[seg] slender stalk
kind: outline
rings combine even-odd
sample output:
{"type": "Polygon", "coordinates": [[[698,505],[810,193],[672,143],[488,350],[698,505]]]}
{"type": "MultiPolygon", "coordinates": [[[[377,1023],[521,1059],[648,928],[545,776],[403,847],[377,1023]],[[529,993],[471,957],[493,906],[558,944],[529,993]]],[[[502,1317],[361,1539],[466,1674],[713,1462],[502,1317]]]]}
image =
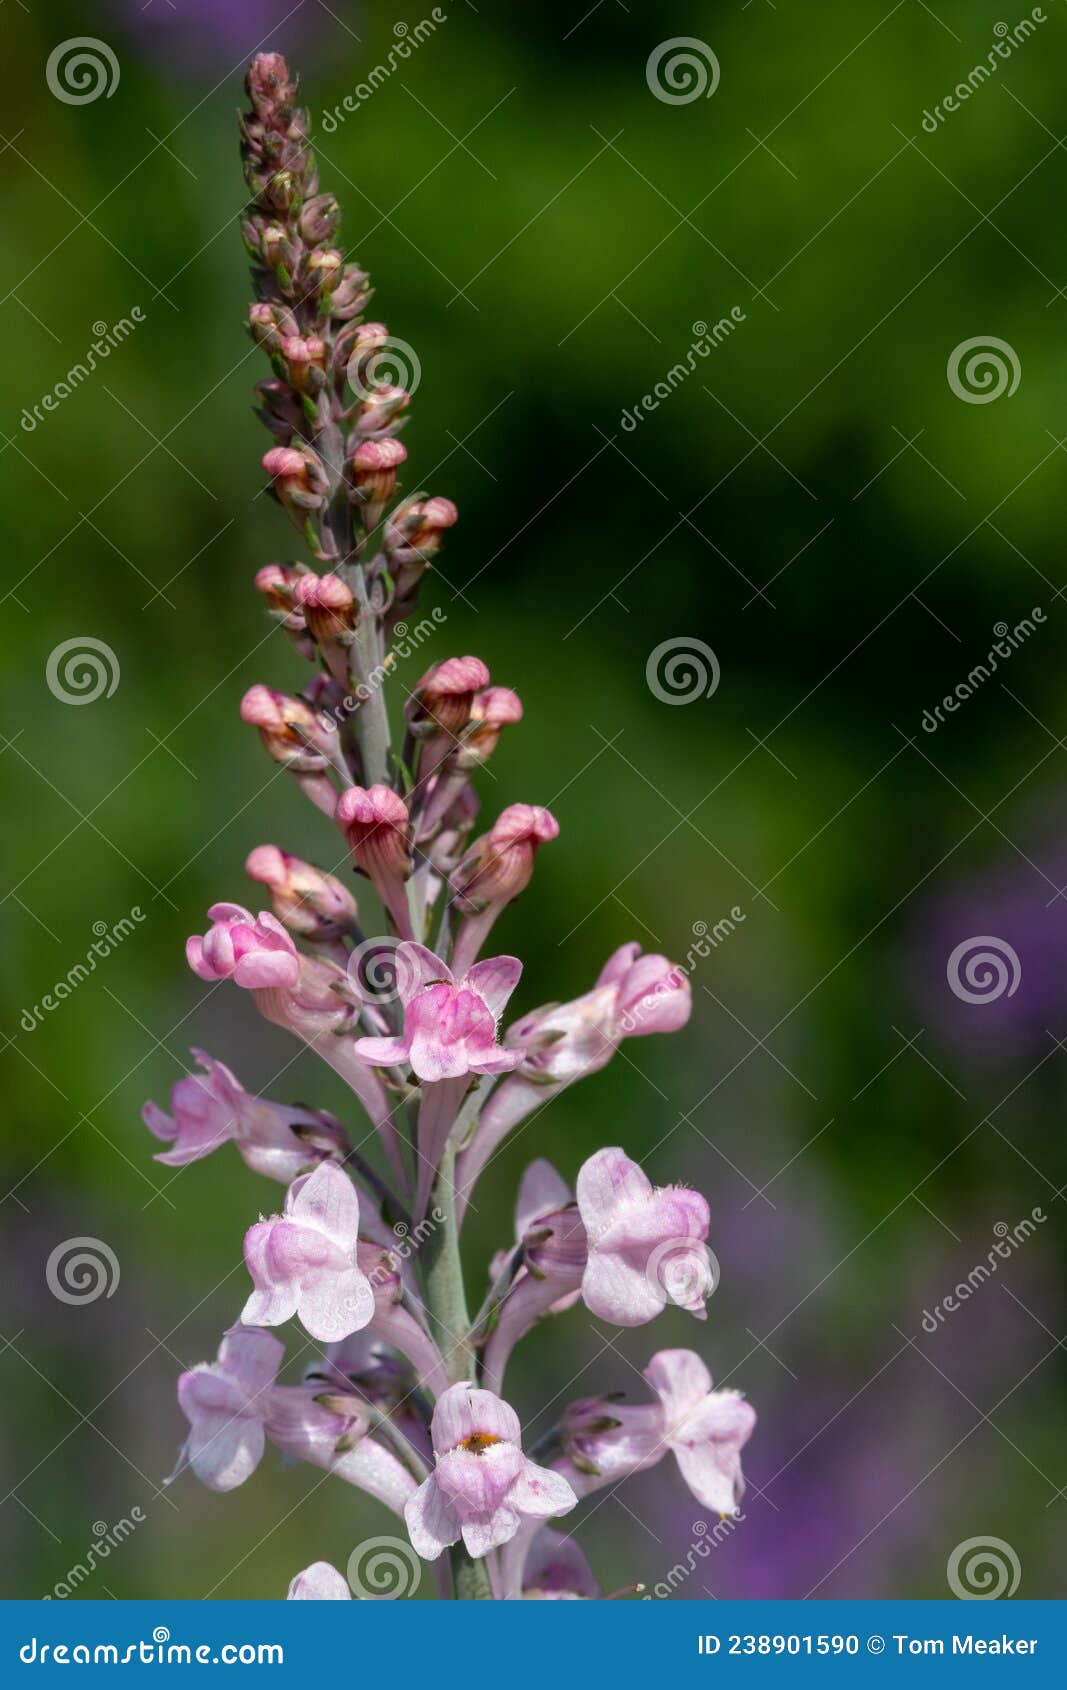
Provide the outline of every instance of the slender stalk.
{"type": "MultiPolygon", "coordinates": [[[[470,1321],[466,1301],[454,1206],[455,1148],[449,1143],[443,1154],[433,1196],[435,1210],[442,1218],[427,1238],[419,1257],[426,1303],[432,1331],[454,1382],[473,1377],[474,1359],[470,1341],[470,1321]]],[[[484,1562],[472,1559],[461,1542],[450,1550],[455,1596],[462,1600],[492,1599],[492,1590],[484,1562]]]]}

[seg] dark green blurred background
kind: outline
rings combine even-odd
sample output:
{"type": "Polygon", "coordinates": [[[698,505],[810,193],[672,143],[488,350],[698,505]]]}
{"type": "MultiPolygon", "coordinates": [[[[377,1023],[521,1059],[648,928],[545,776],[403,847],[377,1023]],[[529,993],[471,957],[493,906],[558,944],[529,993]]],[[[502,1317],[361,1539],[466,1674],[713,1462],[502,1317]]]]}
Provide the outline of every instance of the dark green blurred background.
{"type": "MultiPolygon", "coordinates": [[[[527,960],[515,1012],[582,991],[625,938],[684,958],[695,932],[740,908],[745,918],[693,975],[695,1017],[682,1036],[629,1043],[609,1070],[562,1097],[492,1169],[469,1240],[473,1287],[509,1231],[514,1187],[529,1155],[548,1154],[568,1177],[605,1141],[707,1191],[723,1278],[704,1329],[676,1310],[650,1332],[599,1334],[579,1315],[537,1331],[518,1356],[510,1393],[536,1436],[544,1397],[634,1387],[652,1349],[691,1343],[759,1408],[744,1519],[676,1595],[942,1596],[954,1546],[990,1534],[1013,1546],[1024,1596],[1064,1595],[1063,1037],[1067,1036],[1063,494],[1067,479],[1067,15],[1047,0],[1039,29],[930,134],[922,119],[1024,14],[987,0],[504,6],[462,4],[320,147],[322,178],[345,203],[345,251],[373,271],[377,313],[420,357],[407,484],[450,495],[462,512],[427,595],[448,619],[404,679],[451,652],[477,651],[527,705],[481,788],[488,814],[517,799],[551,804],[563,830],[497,937],[527,960]],[[683,35],[711,44],[722,71],[715,97],[670,105],[651,94],[645,64],[658,43],[683,35]],[[950,993],[945,965],[958,943],[987,934],[1013,947],[1022,973],[1013,995],[971,1005],[950,993]],[[715,696],[674,708],[645,683],[651,649],[681,636],[712,646],[722,670],[715,696]],[[1018,390],[982,404],[958,398],[945,373],[955,347],[992,335],[1018,357],[1018,390]],[[1035,1205],[1048,1218],[987,1284],[931,1334],[921,1319],[1035,1205]],[[1035,606],[1046,620],[935,734],[921,720],[1035,606]],[[636,429],[619,420],[734,305],[745,321],[636,429]]],[[[249,388],[265,370],[241,329],[247,298],[234,118],[247,53],[266,44],[290,53],[316,118],[358,85],[430,8],[299,4],[241,3],[29,0],[5,6],[3,472],[6,1074],[2,1523],[8,1595],[44,1595],[134,1505],[147,1519],[80,1594],[280,1596],[295,1570],[394,1525],[360,1495],[269,1457],[241,1491],[218,1498],[188,1477],[159,1495],[183,1434],[173,1380],[213,1350],[244,1299],[243,1229],[281,1195],[226,1152],[172,1177],[138,1120],[143,1097],[165,1098],[197,1043],[264,1088],[294,1052],[236,990],[204,998],[181,953],[211,900],[247,897],[242,858],[265,839],[323,861],[336,842],[236,717],[244,687],[304,679],[249,584],[260,563],[294,555],[285,519],[263,494],[249,388]],[[59,1240],[103,1238],[122,1265],[112,1298],[69,1308],[48,1293],[44,1265],[59,1240]],[[107,642],[122,670],[114,695],[75,709],[48,690],[48,655],[77,635],[107,642]],[[111,96],[72,106],[48,92],[48,54],[79,34],[106,39],[122,71],[111,96]],[[23,1014],[135,905],[146,918],[69,1001],[28,1032],[23,1014]],[[19,419],[133,306],[145,319],[94,374],[30,432],[19,419]]],[[[667,1464],[574,1524],[606,1586],[662,1579],[700,1533],[701,1512],[667,1464]]],[[[334,1080],[301,1056],[276,1094],[345,1107],[334,1080]]]]}

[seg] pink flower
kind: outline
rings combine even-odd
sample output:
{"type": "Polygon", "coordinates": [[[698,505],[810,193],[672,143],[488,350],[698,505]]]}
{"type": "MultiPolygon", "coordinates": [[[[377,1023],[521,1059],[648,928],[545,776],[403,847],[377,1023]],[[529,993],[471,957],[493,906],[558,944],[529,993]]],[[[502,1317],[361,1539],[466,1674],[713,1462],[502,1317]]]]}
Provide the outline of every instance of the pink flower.
{"type": "Polygon", "coordinates": [[[643,1171],[619,1147],[601,1149],[582,1165],[576,1183],[577,1204],[588,1235],[589,1255],[582,1282],[582,1298],[594,1315],[623,1327],[637,1326],[655,1318],[669,1301],[704,1319],[704,1303],[714,1284],[706,1241],[709,1224],[708,1204],[699,1194],[684,1187],[653,1188],[643,1171]]]}
{"type": "Polygon", "coordinates": [[[606,963],[593,989],[575,1000],[534,1010],[510,1026],[505,1035],[506,1046],[523,1049],[523,1060],[518,1071],[498,1087],[483,1109],[473,1141],[461,1156],[458,1172],[461,1211],[482,1169],[511,1129],[566,1086],[605,1067],[626,1036],[677,1030],[687,1022],[691,1006],[689,982],[664,956],[642,956],[637,943],[621,946],[606,963]]]}
{"type": "Polygon", "coordinates": [[[183,1076],[172,1088],[170,1116],[151,1100],[144,1105],[143,1120],[155,1137],[172,1146],[154,1158],[167,1166],[183,1166],[206,1156],[231,1138],[248,1166],[255,1171],[288,1184],[312,1162],[344,1153],[348,1143],[343,1127],[326,1115],[256,1097],[246,1092],[229,1069],[200,1050],[192,1051],[204,1074],[183,1076]],[[296,1127],[306,1128],[306,1136],[297,1134],[296,1127]]]}
{"type": "Polygon", "coordinates": [[[320,1600],[340,1599],[351,1600],[351,1593],[347,1581],[329,1562],[317,1561],[293,1577],[288,1589],[287,1599],[320,1600]]]}
{"type": "Polygon", "coordinates": [[[186,947],[188,964],[200,978],[210,981],[232,978],[238,986],[249,989],[295,986],[299,975],[299,961],[293,939],[270,913],[254,915],[240,905],[219,902],[208,909],[208,915],[213,924],[206,935],[189,937],[186,947]]]}
{"type": "Polygon", "coordinates": [[[258,1465],[265,1447],[264,1421],[272,1388],[285,1351],[280,1341],[264,1331],[251,1331],[238,1324],[224,1335],[215,1363],[203,1363],[179,1376],[178,1401],[191,1426],[176,1472],[188,1463],[204,1484],[217,1491],[230,1490],[245,1481],[258,1465]]]}
{"type": "Polygon", "coordinates": [[[244,1242],[244,1256],[255,1287],[243,1310],[242,1319],[248,1325],[276,1326],[297,1314],[309,1335],[323,1342],[336,1342],[368,1324],[374,1314],[374,1290],[357,1264],[356,1250],[359,1219],[359,1200],[350,1179],[335,1165],[326,1162],[312,1173],[295,1181],[287,1193],[283,1214],[257,1223],[249,1229],[244,1242]]]}
{"type": "Polygon", "coordinates": [[[756,1424],[756,1412],[738,1391],[728,1390],[713,1391],[711,1374],[699,1356],[689,1350],[667,1350],[654,1355],[643,1374],[660,1398],[664,1414],[663,1442],[674,1454],[683,1478],[696,1498],[706,1507],[722,1515],[734,1514],[745,1491],[740,1455],[756,1424]]]}
{"type": "Polygon", "coordinates": [[[513,1409],[492,1393],[463,1383],[451,1387],[437,1400],[431,1426],[436,1468],[406,1505],[404,1513],[413,1546],[424,1559],[433,1560],[461,1537],[469,1554],[477,1559],[514,1538],[525,1517],[549,1518],[569,1511],[578,1501],[570,1485],[561,1475],[535,1465],[522,1454],[520,1424],[513,1409]]]}
{"type": "Polygon", "coordinates": [[[514,957],[499,957],[479,963],[458,981],[438,957],[421,945],[404,941],[396,947],[397,982],[404,1011],[404,1034],[393,1038],[363,1038],[356,1043],[356,1053],[365,1061],[380,1067],[409,1062],[418,1079],[429,1082],[461,1077],[471,1073],[498,1073],[514,1068],[522,1055],[495,1044],[497,1023],[521,975],[522,964],[514,957]]]}

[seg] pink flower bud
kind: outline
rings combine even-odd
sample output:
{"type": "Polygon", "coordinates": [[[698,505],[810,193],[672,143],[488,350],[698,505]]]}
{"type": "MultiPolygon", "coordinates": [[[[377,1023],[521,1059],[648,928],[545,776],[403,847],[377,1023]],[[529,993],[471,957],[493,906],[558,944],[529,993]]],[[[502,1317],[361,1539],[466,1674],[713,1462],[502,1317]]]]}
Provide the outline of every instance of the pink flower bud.
{"type": "Polygon", "coordinates": [[[337,575],[328,573],[321,576],[306,573],[294,586],[294,598],[303,611],[310,631],[320,645],[343,641],[355,626],[355,600],[350,587],[337,575]]]}
{"type": "Polygon", "coordinates": [[[470,719],[475,693],[489,683],[489,672],[485,664],[476,656],[449,658],[431,668],[417,683],[407,712],[415,730],[425,733],[439,732],[455,739],[470,719]]]}
{"type": "Polygon", "coordinates": [[[452,501],[440,496],[424,500],[415,499],[397,509],[386,524],[384,542],[387,553],[394,561],[428,563],[438,552],[443,531],[454,525],[458,519],[458,511],[452,501]]]}
{"type": "Polygon", "coordinates": [[[336,753],[337,730],[304,700],[257,684],[248,689],[241,701],[240,712],[243,721],[258,728],[265,748],[274,760],[299,772],[318,772],[328,767],[336,753]]]}
{"type": "Polygon", "coordinates": [[[398,413],[410,404],[410,394],[402,387],[384,383],[373,388],[361,402],[359,429],[362,436],[367,437],[386,427],[398,413]]]}
{"type": "Polygon", "coordinates": [[[344,831],[358,866],[363,867],[369,857],[389,872],[406,873],[410,866],[409,825],[408,811],[403,799],[389,788],[379,784],[367,789],[355,786],[341,793],[335,818],[344,831]]]}
{"type": "Polygon", "coordinates": [[[246,90],[255,115],[266,128],[285,129],[292,114],[292,108],[297,95],[297,85],[290,77],[285,57],[278,53],[259,53],[253,58],[246,76],[246,90]]]}
{"type": "Polygon", "coordinates": [[[280,502],[286,506],[295,506],[302,510],[317,510],[324,506],[329,483],[324,466],[317,455],[309,450],[290,447],[274,447],[263,456],[262,467],[272,479],[273,489],[280,502]]]}
{"type": "Polygon", "coordinates": [[[327,349],[324,341],[318,337],[305,337],[298,335],[288,335],[282,337],[279,349],[280,355],[284,362],[287,379],[298,392],[313,391],[322,383],[312,378],[312,369],[320,374],[325,370],[327,349]]]}
{"type": "Polygon", "coordinates": [[[250,878],[269,887],[274,913],[289,931],[316,941],[329,941],[350,930],[357,916],[356,902],[346,887],[335,877],[272,845],[255,847],[246,860],[246,871],[250,878]]]}
{"type": "Polygon", "coordinates": [[[357,445],[350,458],[351,481],[365,509],[364,522],[369,529],[376,526],[384,506],[395,490],[398,470],[407,457],[406,449],[398,439],[388,437],[383,439],[365,440],[357,445]]]}
{"type": "Polygon", "coordinates": [[[514,804],[504,810],[488,833],[475,843],[466,864],[462,865],[452,883],[465,901],[479,905],[509,902],[524,890],[532,876],[536,853],[541,844],[555,839],[560,831],[558,823],[549,811],[539,806],[514,804]]]}

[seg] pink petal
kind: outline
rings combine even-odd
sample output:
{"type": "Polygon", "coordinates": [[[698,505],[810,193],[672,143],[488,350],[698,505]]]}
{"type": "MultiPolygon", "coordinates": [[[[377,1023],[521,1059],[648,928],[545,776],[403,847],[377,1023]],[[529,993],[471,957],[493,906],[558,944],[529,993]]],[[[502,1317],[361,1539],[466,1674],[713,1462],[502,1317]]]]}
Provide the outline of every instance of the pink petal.
{"type": "Polygon", "coordinates": [[[359,1269],[353,1268],[343,1273],[322,1272],[311,1281],[301,1284],[297,1310],[302,1324],[311,1337],[325,1343],[337,1342],[368,1325],[374,1314],[374,1297],[369,1281],[359,1269]]]}
{"type": "Polygon", "coordinates": [[[425,946],[412,941],[402,941],[396,948],[395,958],[397,987],[404,1007],[426,986],[437,982],[454,983],[451,971],[445,963],[425,946]]]}
{"type": "Polygon", "coordinates": [[[502,1504],[491,1513],[476,1516],[463,1522],[461,1530],[465,1546],[472,1557],[481,1559],[492,1550],[510,1541],[518,1531],[521,1523],[520,1514],[509,1504],[502,1504]]]}
{"type": "Polygon", "coordinates": [[[454,1511],[439,1491],[435,1476],[431,1474],[404,1505],[404,1517],[413,1547],[423,1559],[434,1560],[448,1547],[457,1542],[460,1534],[459,1524],[454,1511]]]}
{"type": "Polygon", "coordinates": [[[520,1182],[515,1214],[516,1238],[520,1240],[536,1219],[565,1207],[573,1200],[570,1188],[554,1167],[545,1158],[539,1158],[528,1165],[520,1182]]]}
{"type": "Polygon", "coordinates": [[[228,1491],[243,1483],[257,1467],[265,1447],[264,1425],[257,1419],[221,1414],[211,1414],[199,1418],[190,1433],[186,1448],[187,1458],[198,1478],[212,1490],[228,1491]]]}
{"type": "Polygon", "coordinates": [[[408,1061],[409,1048],[405,1039],[401,1037],[364,1037],[356,1040],[353,1048],[357,1057],[373,1066],[395,1066],[408,1061]]]}
{"type": "Polygon", "coordinates": [[[218,1355],[218,1366],[233,1377],[250,1398],[273,1384],[284,1358],[284,1344],[270,1333],[258,1330],[249,1330],[236,1326],[228,1330],[222,1340],[218,1355]]]}
{"type": "Polygon", "coordinates": [[[521,977],[523,966],[518,958],[511,956],[500,956],[477,963],[467,974],[464,983],[482,997],[495,1021],[500,1018],[521,977]]]}
{"type": "Polygon", "coordinates": [[[310,1176],[295,1183],[287,1196],[286,1211],[290,1218],[301,1225],[314,1227],[328,1237],[338,1248],[350,1252],[357,1242],[359,1223],[359,1204],[357,1192],[350,1178],[335,1163],[323,1162],[310,1176]]]}
{"type": "Polygon", "coordinates": [[[705,1398],[712,1391],[712,1377],[702,1359],[694,1351],[683,1349],[661,1351],[653,1356],[644,1371],[644,1377],[659,1396],[672,1423],[705,1398]]]}
{"type": "Polygon", "coordinates": [[[619,1147],[607,1147],[597,1152],[584,1163],[577,1176],[576,1195],[582,1219],[592,1238],[604,1231],[629,1208],[640,1204],[652,1191],[651,1183],[641,1169],[619,1147]]]}
{"type": "Polygon", "coordinates": [[[508,1493],[508,1502],[524,1514],[537,1517],[551,1517],[568,1512],[577,1505],[578,1499],[566,1478],[561,1474],[526,1460],[523,1471],[508,1493]]]}
{"type": "Polygon", "coordinates": [[[295,988],[299,979],[299,958],[292,952],[256,948],[247,952],[234,965],[232,977],[237,986],[247,989],[295,988]]]}
{"type": "Polygon", "coordinates": [[[640,943],[630,942],[618,948],[611,956],[602,969],[596,981],[596,986],[617,985],[641,954],[640,943]]]}
{"type": "Polygon", "coordinates": [[[602,1252],[594,1250],[590,1254],[582,1282],[582,1298],[590,1312],[609,1323],[625,1327],[634,1327],[648,1322],[663,1310],[666,1300],[665,1293],[648,1276],[643,1267],[636,1267],[617,1252],[602,1252]]]}
{"type": "Polygon", "coordinates": [[[433,1447],[437,1453],[447,1452],[478,1432],[518,1445],[521,1437],[520,1423],[513,1409],[493,1393],[462,1382],[451,1386],[439,1397],[433,1413],[432,1426],[433,1447]]]}
{"type": "Polygon", "coordinates": [[[329,1563],[321,1561],[312,1564],[294,1577],[289,1586],[287,1600],[314,1600],[351,1599],[351,1592],[345,1578],[329,1563]]]}

